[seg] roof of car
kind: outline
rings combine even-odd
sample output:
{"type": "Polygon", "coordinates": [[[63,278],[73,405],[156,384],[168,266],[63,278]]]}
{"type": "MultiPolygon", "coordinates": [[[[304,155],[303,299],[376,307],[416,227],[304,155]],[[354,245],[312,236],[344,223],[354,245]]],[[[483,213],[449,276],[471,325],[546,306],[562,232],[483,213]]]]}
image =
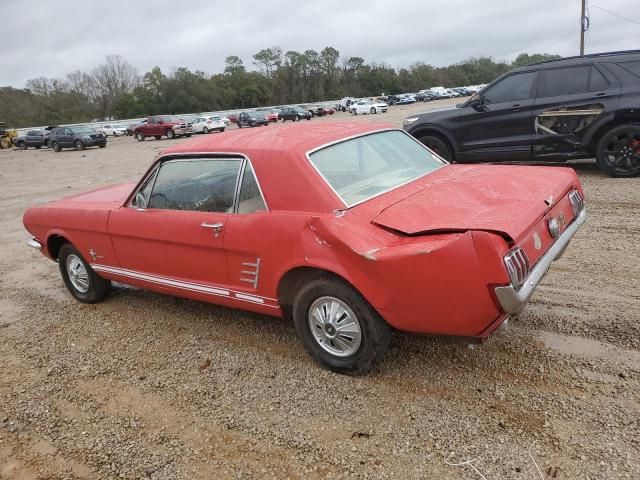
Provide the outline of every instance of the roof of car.
{"type": "Polygon", "coordinates": [[[345,207],[332,190],[306,161],[305,154],[311,150],[343,139],[385,129],[396,129],[394,125],[384,124],[337,122],[304,122],[232,130],[217,134],[200,136],[171,147],[161,152],[158,157],[179,155],[219,153],[244,155],[249,158],[263,190],[269,209],[274,210],[293,210],[315,212],[328,212],[345,207]]]}
{"type": "Polygon", "coordinates": [[[547,60],[528,64],[515,70],[527,70],[533,67],[537,69],[552,68],[560,66],[579,65],[589,63],[596,61],[600,62],[623,61],[629,61],[640,60],[640,50],[630,50],[626,51],[618,51],[589,54],[581,56],[565,57],[557,59],[547,60]]]}

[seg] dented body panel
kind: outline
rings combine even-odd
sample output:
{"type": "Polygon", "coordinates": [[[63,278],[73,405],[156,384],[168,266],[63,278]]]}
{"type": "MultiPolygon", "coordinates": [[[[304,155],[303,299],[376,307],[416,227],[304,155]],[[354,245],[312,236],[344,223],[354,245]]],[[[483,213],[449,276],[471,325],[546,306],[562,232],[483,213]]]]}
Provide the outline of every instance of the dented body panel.
{"type": "Polygon", "coordinates": [[[71,241],[101,277],[160,292],[281,317],[295,295],[282,293],[282,284],[289,273],[303,268],[338,276],[353,286],[389,324],[398,329],[417,333],[485,337],[508,316],[494,294],[494,287],[511,283],[502,258],[513,248],[521,247],[534,265],[555,242],[546,226],[549,218],[562,216],[568,226],[575,218],[566,196],[572,191],[582,191],[574,171],[565,168],[447,165],[348,209],[308,161],[307,152],[343,139],[390,129],[387,125],[327,123],[319,125],[288,125],[266,130],[246,130],[194,140],[172,147],[160,154],[140,183],[108,187],[29,209],[24,216],[25,227],[42,245],[43,254],[56,259],[46,248],[53,236],[71,241]],[[247,214],[134,208],[130,200],[159,163],[176,158],[205,158],[236,155],[252,163],[267,209],[247,214]],[[221,226],[215,235],[201,226],[215,222],[221,226]]]}

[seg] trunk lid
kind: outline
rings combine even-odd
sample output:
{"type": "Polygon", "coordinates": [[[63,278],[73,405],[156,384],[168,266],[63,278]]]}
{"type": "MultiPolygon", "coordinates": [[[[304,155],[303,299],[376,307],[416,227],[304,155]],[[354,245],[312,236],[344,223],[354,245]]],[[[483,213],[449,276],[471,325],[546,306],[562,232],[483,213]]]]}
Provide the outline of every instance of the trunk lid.
{"type": "Polygon", "coordinates": [[[451,165],[430,174],[417,181],[420,185],[409,190],[406,196],[383,208],[371,219],[374,224],[410,235],[476,230],[495,232],[508,237],[515,242],[521,240],[532,227],[578,182],[574,171],[566,168],[484,165],[480,166],[462,165],[451,165]]]}

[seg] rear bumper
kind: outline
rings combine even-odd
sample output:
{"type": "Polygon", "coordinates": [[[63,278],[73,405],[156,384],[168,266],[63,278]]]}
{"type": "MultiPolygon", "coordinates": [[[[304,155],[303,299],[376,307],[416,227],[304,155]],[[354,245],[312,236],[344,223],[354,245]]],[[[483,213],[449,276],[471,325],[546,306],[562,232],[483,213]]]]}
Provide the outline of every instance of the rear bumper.
{"type": "Polygon", "coordinates": [[[512,285],[496,287],[494,291],[499,302],[505,313],[511,315],[520,313],[524,308],[538,285],[547,272],[551,264],[562,256],[568,244],[578,229],[586,219],[586,209],[583,209],[579,215],[566,229],[558,238],[545,254],[540,258],[530,273],[522,287],[517,291],[512,285]]]}

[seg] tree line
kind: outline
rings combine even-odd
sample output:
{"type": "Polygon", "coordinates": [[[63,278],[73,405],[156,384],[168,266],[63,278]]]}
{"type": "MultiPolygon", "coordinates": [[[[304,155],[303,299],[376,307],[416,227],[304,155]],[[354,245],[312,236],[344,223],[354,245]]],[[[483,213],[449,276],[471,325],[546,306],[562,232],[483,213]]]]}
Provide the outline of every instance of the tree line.
{"type": "Polygon", "coordinates": [[[252,69],[248,69],[241,58],[233,55],[226,57],[224,71],[213,75],[181,67],[165,74],[158,66],[142,75],[120,55],[107,56],[105,62],[89,72],[74,71],[59,79],[42,77],[27,80],[26,88],[0,87],[0,120],[12,127],[87,122],[96,119],[130,118],[158,114],[175,114],[238,109],[270,105],[307,103],[350,96],[359,97],[411,92],[435,86],[460,86],[487,83],[508,70],[531,62],[560,57],[547,54],[521,54],[512,63],[496,61],[489,57],[475,57],[444,67],[436,67],[419,61],[406,68],[396,69],[384,63],[366,63],[362,57],[342,57],[337,49],[329,46],[319,51],[284,51],[279,47],[263,49],[252,56],[252,69]]]}

